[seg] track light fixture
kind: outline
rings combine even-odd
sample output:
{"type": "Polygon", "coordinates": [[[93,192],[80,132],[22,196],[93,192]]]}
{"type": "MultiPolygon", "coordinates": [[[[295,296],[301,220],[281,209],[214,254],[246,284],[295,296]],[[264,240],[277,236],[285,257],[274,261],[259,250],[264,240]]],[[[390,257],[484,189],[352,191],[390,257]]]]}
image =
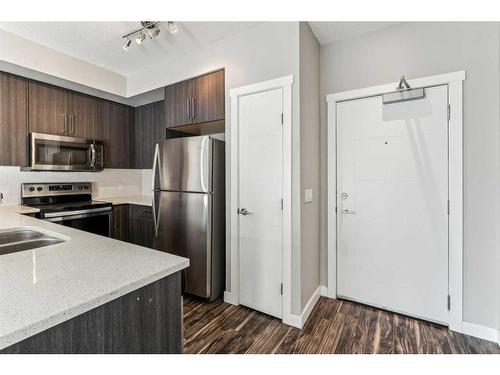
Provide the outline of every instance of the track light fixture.
{"type": "MultiPolygon", "coordinates": [[[[141,45],[146,38],[146,34],[152,39],[156,38],[161,32],[159,25],[160,21],[141,21],[141,28],[134,31],[123,36],[122,38],[126,39],[123,49],[128,50],[131,44],[131,40],[135,39],[136,43],[141,45]]],[[[176,24],[172,21],[168,21],[167,26],[168,32],[172,35],[178,34],[178,29],[176,24]]]]}
{"type": "Polygon", "coordinates": [[[145,39],[146,38],[145,35],[141,32],[136,38],[135,40],[138,45],[142,44],[142,43],[145,39]]]}

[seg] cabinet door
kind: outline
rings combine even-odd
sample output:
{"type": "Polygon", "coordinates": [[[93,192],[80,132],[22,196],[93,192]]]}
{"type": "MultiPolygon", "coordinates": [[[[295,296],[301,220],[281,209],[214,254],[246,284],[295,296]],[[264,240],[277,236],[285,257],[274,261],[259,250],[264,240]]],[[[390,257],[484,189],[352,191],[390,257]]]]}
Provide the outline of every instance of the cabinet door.
{"type": "Polygon", "coordinates": [[[225,119],[225,97],[224,70],[221,70],[193,79],[194,91],[194,103],[192,112],[193,123],[201,123],[225,119]]]}
{"type": "Polygon", "coordinates": [[[133,109],[127,106],[107,101],[103,101],[102,106],[102,114],[101,119],[102,127],[96,131],[96,138],[103,141],[104,145],[104,164],[106,168],[132,168],[134,157],[132,140],[134,132],[133,125],[133,109]]]}
{"type": "Polygon", "coordinates": [[[122,241],[129,242],[129,205],[114,205],[113,208],[113,238],[117,239],[122,241]]]}
{"type": "Polygon", "coordinates": [[[27,105],[28,81],[5,73],[0,73],[0,165],[19,166],[26,164],[27,110],[27,105]]]}
{"type": "Polygon", "coordinates": [[[29,84],[29,131],[34,132],[59,135],[68,135],[68,91],[41,83],[30,81],[29,84]]]}
{"type": "Polygon", "coordinates": [[[76,93],[68,93],[69,103],[69,112],[70,116],[68,127],[68,132],[70,136],[91,139],[95,139],[98,131],[102,126],[101,108],[102,100],[94,97],[76,93]]]}
{"type": "Polygon", "coordinates": [[[191,112],[192,112],[192,100],[194,93],[192,80],[188,80],[165,88],[165,124],[167,128],[189,124],[193,123],[191,112]]]}
{"type": "Polygon", "coordinates": [[[133,205],[129,205],[129,242],[138,245],[150,248],[153,246],[154,228],[154,223],[152,211],[152,208],[147,206],[133,205]]]}
{"type": "Polygon", "coordinates": [[[166,131],[164,121],[164,101],[159,101],[153,103],[138,107],[135,110],[135,160],[134,167],[141,169],[152,169],[154,149],[154,142],[166,138],[166,131]]]}

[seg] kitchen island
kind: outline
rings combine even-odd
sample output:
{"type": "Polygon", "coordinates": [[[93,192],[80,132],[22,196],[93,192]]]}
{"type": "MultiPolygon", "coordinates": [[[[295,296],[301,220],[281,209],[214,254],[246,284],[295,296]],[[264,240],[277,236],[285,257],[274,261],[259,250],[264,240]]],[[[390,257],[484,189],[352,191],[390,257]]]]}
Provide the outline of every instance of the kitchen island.
{"type": "Polygon", "coordinates": [[[182,303],[180,279],[180,271],[190,265],[188,259],[21,215],[22,209],[0,208],[0,231],[22,228],[29,228],[65,240],[58,244],[4,255],[0,255],[0,353],[178,353],[182,351],[182,303]]]}

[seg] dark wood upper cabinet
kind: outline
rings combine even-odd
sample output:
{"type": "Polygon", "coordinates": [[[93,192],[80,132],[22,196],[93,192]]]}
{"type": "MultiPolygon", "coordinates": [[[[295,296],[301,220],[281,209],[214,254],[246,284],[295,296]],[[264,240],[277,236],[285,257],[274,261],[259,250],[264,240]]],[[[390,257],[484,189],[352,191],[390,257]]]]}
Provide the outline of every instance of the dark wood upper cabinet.
{"type": "Polygon", "coordinates": [[[164,102],[165,106],[165,121],[166,127],[172,127],[182,125],[191,124],[193,120],[190,114],[192,109],[191,106],[191,100],[193,96],[193,84],[191,80],[187,80],[165,88],[165,98],[164,102]]]}
{"type": "Polygon", "coordinates": [[[165,130],[164,109],[164,100],[137,107],[135,109],[135,133],[134,146],[135,160],[134,167],[140,169],[152,169],[154,149],[154,142],[165,138],[166,128],[165,130]]]}
{"type": "Polygon", "coordinates": [[[194,79],[194,90],[192,112],[193,123],[202,123],[220,120],[225,118],[225,97],[224,92],[225,88],[224,79],[224,70],[220,70],[194,79]]]}
{"type": "Polygon", "coordinates": [[[0,72],[0,165],[17,166],[25,165],[26,161],[27,112],[28,110],[28,81],[24,79],[8,74],[0,72]]]}
{"type": "Polygon", "coordinates": [[[71,92],[68,94],[69,100],[69,107],[68,111],[70,114],[68,129],[68,135],[70,136],[90,139],[94,139],[99,129],[103,126],[102,122],[101,109],[103,101],[97,98],[86,95],[71,92]]]}
{"type": "Polygon", "coordinates": [[[68,107],[68,93],[66,90],[57,88],[49,85],[33,81],[29,81],[29,114],[28,118],[29,124],[29,131],[33,132],[60,135],[68,135],[69,124],[68,107]]]}
{"type": "Polygon", "coordinates": [[[101,109],[101,120],[102,126],[96,130],[96,139],[104,141],[104,158],[105,168],[133,168],[134,160],[133,142],[134,136],[134,109],[125,105],[107,101],[103,101],[101,109]]]}
{"type": "Polygon", "coordinates": [[[167,128],[193,124],[209,122],[224,119],[225,113],[225,95],[224,70],[219,70],[214,72],[169,86],[165,87],[165,124],[167,128]]]}

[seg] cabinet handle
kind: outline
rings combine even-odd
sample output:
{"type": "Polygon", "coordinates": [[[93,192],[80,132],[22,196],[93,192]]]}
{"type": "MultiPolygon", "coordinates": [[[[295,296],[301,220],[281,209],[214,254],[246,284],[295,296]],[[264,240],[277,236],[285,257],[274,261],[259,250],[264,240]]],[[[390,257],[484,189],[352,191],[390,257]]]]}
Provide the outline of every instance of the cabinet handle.
{"type": "Polygon", "coordinates": [[[64,123],[63,134],[66,134],[67,132],[67,120],[68,116],[65,112],[64,117],[64,123]]]}
{"type": "Polygon", "coordinates": [[[189,119],[191,118],[190,113],[190,98],[186,98],[187,114],[187,118],[189,119]]]}
{"type": "Polygon", "coordinates": [[[71,134],[75,134],[75,123],[76,119],[75,115],[71,115],[71,134]]]}
{"type": "Polygon", "coordinates": [[[195,97],[192,97],[191,99],[192,115],[192,119],[194,119],[196,114],[195,109],[195,97]]]}

